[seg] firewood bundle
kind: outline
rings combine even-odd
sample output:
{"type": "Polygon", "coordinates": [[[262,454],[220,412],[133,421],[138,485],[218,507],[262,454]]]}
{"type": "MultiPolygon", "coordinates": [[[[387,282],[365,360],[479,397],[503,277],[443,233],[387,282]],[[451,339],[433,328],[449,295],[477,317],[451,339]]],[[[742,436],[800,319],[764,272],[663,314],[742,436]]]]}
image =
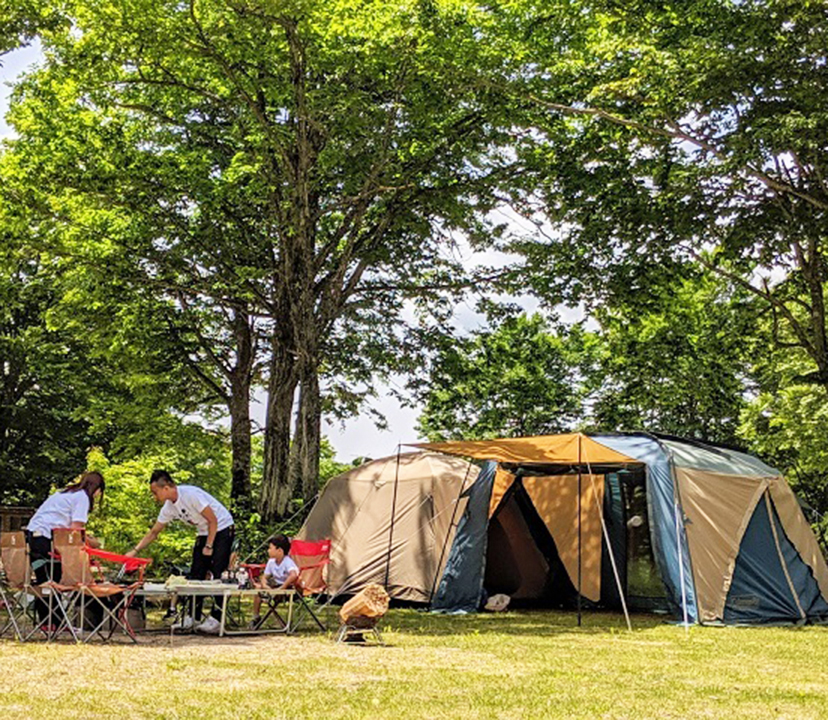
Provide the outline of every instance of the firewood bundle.
{"type": "Polygon", "coordinates": [[[351,618],[360,617],[377,618],[381,617],[387,612],[389,604],[389,596],[382,586],[375,584],[370,584],[343,605],[339,612],[339,616],[343,623],[347,623],[351,618]]]}

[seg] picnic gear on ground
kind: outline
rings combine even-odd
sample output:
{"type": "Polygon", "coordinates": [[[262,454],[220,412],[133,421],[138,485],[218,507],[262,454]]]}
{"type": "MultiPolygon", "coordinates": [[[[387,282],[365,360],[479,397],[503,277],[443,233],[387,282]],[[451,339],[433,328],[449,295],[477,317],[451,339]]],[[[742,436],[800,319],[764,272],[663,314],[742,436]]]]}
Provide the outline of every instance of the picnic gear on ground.
{"type": "Polygon", "coordinates": [[[371,584],[347,601],[339,610],[339,616],[342,621],[346,622],[355,617],[365,617],[376,618],[381,617],[387,612],[389,605],[389,596],[382,586],[375,584],[371,584]]]}
{"type": "Polygon", "coordinates": [[[484,609],[491,612],[502,612],[507,609],[511,599],[508,595],[501,593],[497,593],[488,598],[484,606],[484,609]]]}
{"type": "Polygon", "coordinates": [[[380,585],[370,584],[343,605],[339,612],[341,623],[335,642],[350,642],[365,643],[365,633],[370,633],[377,643],[383,644],[378,624],[387,611],[389,604],[389,597],[386,591],[380,585]]]}
{"type": "Polygon", "coordinates": [[[778,471],[749,454],[698,441],[645,433],[583,434],[417,444],[421,448],[488,461],[470,491],[432,607],[444,611],[476,611],[484,589],[511,595],[513,605],[652,608],[657,602],[686,622],[713,623],[809,622],[828,619],[828,568],[812,531],[790,487],[778,471]],[[637,515],[643,522],[627,523],[637,515]]]}

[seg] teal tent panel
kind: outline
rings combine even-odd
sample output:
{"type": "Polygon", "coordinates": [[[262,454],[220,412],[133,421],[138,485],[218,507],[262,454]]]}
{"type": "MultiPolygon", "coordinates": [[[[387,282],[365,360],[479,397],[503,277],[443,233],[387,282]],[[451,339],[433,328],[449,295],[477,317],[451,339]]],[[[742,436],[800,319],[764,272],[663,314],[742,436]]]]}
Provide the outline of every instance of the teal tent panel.
{"type": "Polygon", "coordinates": [[[770,516],[764,497],[758,504],[750,521],[742,540],[725,606],[724,622],[762,623],[773,622],[800,622],[802,618],[791,590],[792,583],[804,611],[810,620],[828,615],[828,605],[822,597],[812,573],[787,537],[775,511],[770,516]],[[789,584],[774,538],[770,522],[774,523],[779,544],[791,582],[789,584]]]}
{"type": "Polygon", "coordinates": [[[660,442],[669,450],[674,466],[727,474],[760,477],[779,477],[781,473],[755,457],[736,451],[688,441],[679,441],[661,438],[660,442]]]}
{"type": "Polygon", "coordinates": [[[477,479],[468,491],[468,500],[466,508],[458,526],[443,575],[432,603],[432,610],[444,612],[473,612],[478,610],[482,595],[489,519],[488,514],[490,499],[497,467],[495,462],[486,462],[477,479]]]}
{"type": "Polygon", "coordinates": [[[696,622],[698,618],[687,540],[683,522],[677,522],[673,474],[668,453],[661,440],[647,435],[631,434],[627,435],[593,435],[593,439],[607,447],[646,464],[647,502],[654,558],[666,590],[666,597],[674,613],[679,617],[683,617],[682,588],[683,586],[688,621],[696,622]]]}

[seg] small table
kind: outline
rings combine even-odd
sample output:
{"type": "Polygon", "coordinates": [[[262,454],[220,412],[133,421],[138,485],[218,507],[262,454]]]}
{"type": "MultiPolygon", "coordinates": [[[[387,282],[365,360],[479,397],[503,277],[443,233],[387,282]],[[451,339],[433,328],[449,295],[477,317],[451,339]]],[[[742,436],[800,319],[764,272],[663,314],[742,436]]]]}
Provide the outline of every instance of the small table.
{"type": "Polygon", "coordinates": [[[292,625],[294,602],[296,591],[292,589],[278,589],[274,588],[254,589],[245,589],[231,588],[222,593],[223,597],[219,636],[230,635],[259,634],[278,633],[291,634],[294,629],[292,625]],[[283,623],[283,628],[266,628],[262,626],[255,628],[244,628],[236,630],[227,630],[226,625],[227,607],[229,597],[234,596],[241,598],[247,596],[265,595],[270,597],[271,601],[276,597],[287,598],[287,620],[282,620],[281,616],[274,612],[278,620],[283,623]]]}
{"type": "MultiPolygon", "coordinates": [[[[189,598],[194,603],[197,597],[222,597],[222,612],[220,623],[219,636],[276,633],[291,634],[294,629],[292,625],[296,592],[292,589],[277,589],[273,588],[257,589],[241,589],[236,586],[212,581],[189,581],[189,582],[167,587],[163,585],[148,583],[136,593],[139,597],[159,600],[170,598],[172,607],[175,607],[179,598],[189,598]],[[278,597],[287,598],[287,616],[284,621],[278,614],[277,618],[284,624],[282,628],[242,628],[234,630],[227,629],[227,610],[228,602],[231,597],[242,597],[268,594],[271,598],[278,597]]],[[[171,637],[175,633],[171,626],[171,637]]]]}

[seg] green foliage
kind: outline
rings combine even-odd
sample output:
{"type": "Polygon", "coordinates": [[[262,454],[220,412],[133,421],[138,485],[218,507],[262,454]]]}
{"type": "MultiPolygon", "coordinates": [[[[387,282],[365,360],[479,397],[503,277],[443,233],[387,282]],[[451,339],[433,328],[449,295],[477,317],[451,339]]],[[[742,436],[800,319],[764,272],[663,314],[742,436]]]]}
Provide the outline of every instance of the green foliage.
{"type": "Polygon", "coordinates": [[[516,148],[528,170],[513,194],[527,213],[544,212],[554,229],[540,238],[518,238],[511,247],[524,255],[533,289],[553,302],[565,299],[595,303],[650,292],[650,286],[691,258],[717,270],[754,295],[810,356],[816,381],[828,384],[824,275],[828,190],[826,186],[828,105],[824,48],[828,22],[823,3],[786,0],[603,3],[585,3],[581,14],[561,5],[548,16],[545,2],[514,3],[509,34],[522,53],[514,61],[521,69],[526,112],[520,117],[538,131],[524,136],[516,148]]]}
{"type": "MultiPolygon", "coordinates": [[[[762,380],[762,389],[743,411],[739,431],[741,436],[748,441],[753,449],[786,475],[799,496],[820,515],[828,515],[828,392],[824,387],[802,380],[810,368],[810,361],[801,350],[784,349],[767,352],[757,357],[755,371],[762,380]]],[[[824,541],[828,535],[828,522],[825,517],[811,517],[824,541]]]]}
{"type": "Polygon", "coordinates": [[[90,431],[88,410],[95,369],[82,339],[63,329],[51,327],[47,321],[48,312],[57,302],[59,282],[55,266],[23,246],[13,221],[0,210],[0,504],[37,504],[43,499],[51,484],[61,486],[83,469],[84,454],[90,431]]]}
{"type": "Polygon", "coordinates": [[[418,420],[418,431],[433,441],[455,438],[473,438],[557,433],[572,426],[581,413],[577,368],[584,350],[585,337],[578,329],[557,335],[542,316],[508,318],[491,331],[480,331],[445,346],[434,361],[426,383],[418,388],[424,403],[424,410],[418,420]]]}
{"type": "MultiPolygon", "coordinates": [[[[290,537],[297,533],[312,508],[312,504],[306,507],[301,497],[293,499],[289,507],[289,511],[285,519],[275,523],[263,522],[261,514],[246,507],[240,510],[232,505],[230,507],[236,522],[237,537],[239,542],[239,554],[241,558],[250,558],[254,561],[263,560],[266,554],[265,542],[273,533],[280,532],[290,537]]],[[[319,492],[331,478],[350,469],[350,465],[336,461],[335,452],[329,441],[323,437],[321,441],[319,472],[319,492]]],[[[254,495],[258,492],[262,475],[262,457],[263,445],[261,436],[256,434],[253,438],[252,483],[252,491],[254,495]]]]}
{"type": "Polygon", "coordinates": [[[0,67],[2,67],[2,56],[6,53],[31,42],[39,32],[57,27],[63,18],[58,10],[37,0],[0,0],[0,67]]]}
{"type": "Polygon", "coordinates": [[[319,475],[319,489],[321,491],[330,479],[351,469],[350,465],[346,463],[337,462],[335,456],[335,451],[328,439],[323,437],[321,443],[319,475]]]}
{"type": "Polygon", "coordinates": [[[688,277],[677,277],[650,287],[646,298],[630,298],[626,304],[604,307],[595,313],[600,325],[598,361],[590,374],[592,422],[597,428],[609,430],[638,429],[671,434],[728,444],[738,444],[737,427],[748,387],[756,312],[749,303],[710,272],[687,270],[688,277]]]}

